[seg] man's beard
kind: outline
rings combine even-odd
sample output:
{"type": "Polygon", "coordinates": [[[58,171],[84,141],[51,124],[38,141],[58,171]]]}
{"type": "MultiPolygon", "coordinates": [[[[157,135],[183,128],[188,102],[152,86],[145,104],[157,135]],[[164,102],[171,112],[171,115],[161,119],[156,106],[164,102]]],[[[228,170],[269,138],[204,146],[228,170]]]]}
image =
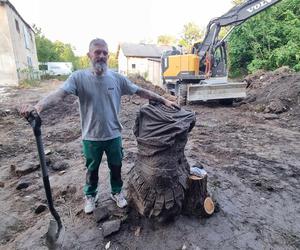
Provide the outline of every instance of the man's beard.
{"type": "Polygon", "coordinates": [[[101,61],[99,62],[94,62],[93,65],[94,69],[97,74],[102,75],[107,69],[107,64],[105,62],[101,61]]]}

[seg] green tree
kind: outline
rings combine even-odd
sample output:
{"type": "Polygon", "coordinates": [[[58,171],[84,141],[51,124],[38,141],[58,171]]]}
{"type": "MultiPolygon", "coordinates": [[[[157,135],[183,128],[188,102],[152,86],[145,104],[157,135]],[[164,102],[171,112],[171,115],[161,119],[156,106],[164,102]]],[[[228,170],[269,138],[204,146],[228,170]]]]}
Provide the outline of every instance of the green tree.
{"type": "Polygon", "coordinates": [[[255,71],[259,69],[272,70],[282,66],[288,66],[298,71],[300,70],[300,12],[299,8],[300,4],[300,0],[283,0],[283,1],[262,12],[235,29],[229,39],[229,49],[230,71],[231,75],[234,76],[255,71]]]}
{"type": "Polygon", "coordinates": [[[72,62],[74,62],[76,59],[76,57],[73,50],[72,46],[69,44],[65,44],[59,41],[55,41],[53,45],[56,52],[59,56],[59,61],[72,62]]]}
{"type": "Polygon", "coordinates": [[[82,69],[89,68],[90,66],[90,60],[87,55],[84,56],[76,57],[76,60],[74,64],[74,68],[77,69],[82,69]]]}
{"type": "Polygon", "coordinates": [[[218,37],[219,40],[223,38],[224,38],[225,34],[226,36],[229,31],[231,27],[232,26],[224,26],[226,27],[221,27],[218,37]]]}
{"type": "Polygon", "coordinates": [[[160,35],[159,37],[158,35],[157,43],[160,45],[174,45],[176,42],[176,38],[172,36],[168,35],[160,35]]]}
{"type": "Polygon", "coordinates": [[[183,46],[186,50],[190,51],[194,43],[200,41],[203,36],[204,32],[200,28],[200,27],[192,22],[188,22],[190,23],[185,24],[183,28],[183,33],[182,31],[181,39],[179,42],[179,44],[183,46]]]}
{"type": "Polygon", "coordinates": [[[38,59],[39,62],[46,62],[57,61],[59,60],[59,56],[55,50],[54,45],[53,43],[42,34],[41,29],[34,25],[33,26],[34,29],[36,34],[35,35],[36,46],[38,59]]]}
{"type": "Polygon", "coordinates": [[[108,65],[110,68],[117,69],[118,67],[118,60],[116,56],[116,53],[110,52],[109,60],[108,61],[108,65]]]}
{"type": "Polygon", "coordinates": [[[41,29],[34,25],[33,27],[35,31],[35,36],[36,44],[38,59],[39,62],[72,62],[74,69],[86,68],[89,67],[89,60],[86,56],[80,57],[75,56],[74,52],[75,48],[70,44],[66,44],[60,41],[57,41],[53,42],[47,38],[43,35],[41,29]]]}

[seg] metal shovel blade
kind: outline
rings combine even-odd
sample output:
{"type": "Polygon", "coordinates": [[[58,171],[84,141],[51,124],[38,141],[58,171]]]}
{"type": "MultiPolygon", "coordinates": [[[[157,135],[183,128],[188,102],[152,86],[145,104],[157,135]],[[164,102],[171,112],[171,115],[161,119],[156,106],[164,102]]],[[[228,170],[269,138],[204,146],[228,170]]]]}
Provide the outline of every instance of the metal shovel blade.
{"type": "Polygon", "coordinates": [[[59,249],[62,247],[64,238],[64,228],[62,225],[58,225],[57,221],[51,219],[49,225],[48,230],[45,236],[46,236],[46,242],[47,246],[50,250],[59,249]]]}

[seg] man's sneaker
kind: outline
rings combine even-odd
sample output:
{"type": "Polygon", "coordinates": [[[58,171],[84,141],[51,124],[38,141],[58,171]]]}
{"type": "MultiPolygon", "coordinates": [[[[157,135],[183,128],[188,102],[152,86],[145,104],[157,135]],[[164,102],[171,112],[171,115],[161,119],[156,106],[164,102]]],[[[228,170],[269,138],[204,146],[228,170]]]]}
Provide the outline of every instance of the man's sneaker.
{"type": "Polygon", "coordinates": [[[98,194],[94,197],[90,195],[86,196],[85,197],[85,203],[84,210],[86,214],[88,214],[92,213],[96,206],[96,204],[98,201],[98,194]]]}
{"type": "Polygon", "coordinates": [[[111,198],[115,201],[118,207],[123,208],[127,206],[127,202],[122,192],[121,193],[111,194],[111,198]]]}

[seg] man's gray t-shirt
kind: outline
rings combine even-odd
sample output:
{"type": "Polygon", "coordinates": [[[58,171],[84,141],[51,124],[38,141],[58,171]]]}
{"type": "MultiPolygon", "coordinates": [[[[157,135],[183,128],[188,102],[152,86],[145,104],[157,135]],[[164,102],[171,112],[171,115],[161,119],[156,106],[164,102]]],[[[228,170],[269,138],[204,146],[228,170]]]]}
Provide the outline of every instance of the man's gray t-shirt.
{"type": "Polygon", "coordinates": [[[97,76],[89,69],[85,70],[79,70],[71,74],[69,78],[65,82],[61,88],[70,94],[73,94],[79,97],[80,107],[80,112],[82,135],[83,140],[102,141],[113,139],[119,137],[121,134],[122,126],[118,119],[118,115],[120,110],[121,96],[124,95],[130,95],[135,94],[139,87],[123,76],[108,69],[105,74],[101,76],[97,76]]]}

